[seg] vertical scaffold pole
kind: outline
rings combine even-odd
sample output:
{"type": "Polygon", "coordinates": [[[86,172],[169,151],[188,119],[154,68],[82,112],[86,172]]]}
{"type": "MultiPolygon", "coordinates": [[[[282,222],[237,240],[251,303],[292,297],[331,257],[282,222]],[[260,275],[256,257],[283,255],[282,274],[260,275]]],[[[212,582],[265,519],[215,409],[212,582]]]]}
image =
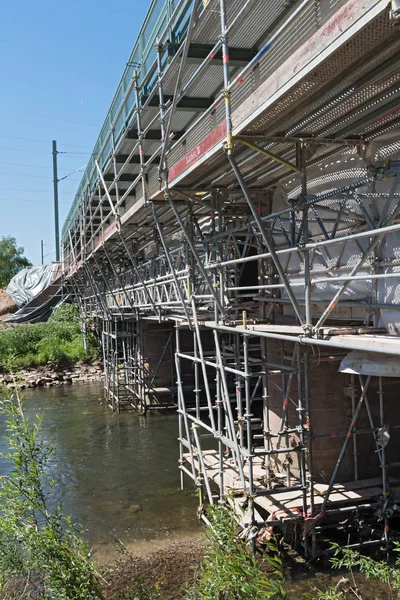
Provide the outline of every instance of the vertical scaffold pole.
{"type": "Polygon", "coordinates": [[[271,457],[270,453],[272,448],[271,441],[270,419],[269,406],[269,368],[267,362],[268,362],[267,345],[265,338],[260,338],[263,376],[262,377],[263,420],[264,448],[268,453],[265,459],[266,475],[266,484],[268,488],[271,481],[271,457]]]}
{"type": "MultiPolygon", "coordinates": [[[[248,336],[244,334],[243,339],[244,367],[245,379],[244,377],[245,389],[245,412],[244,417],[246,421],[247,447],[248,458],[247,456],[249,479],[248,502],[250,514],[250,521],[253,526],[255,522],[254,491],[253,466],[253,451],[252,428],[252,419],[253,415],[251,411],[250,382],[249,351],[249,343],[248,336]]],[[[254,536],[251,541],[253,554],[255,554],[256,549],[254,536]]]]}
{"type": "MultiPolygon", "coordinates": [[[[196,481],[195,468],[195,458],[194,451],[191,439],[191,431],[189,425],[183,388],[182,381],[180,363],[180,331],[179,326],[176,326],[176,348],[175,359],[178,395],[178,409],[180,414],[182,414],[184,427],[186,434],[186,441],[190,456],[190,461],[192,472],[193,481],[196,481]]],[[[183,436],[181,437],[180,442],[183,446],[185,445],[183,436]]]]}
{"type": "MultiPolygon", "coordinates": [[[[227,427],[227,420],[224,413],[224,395],[222,387],[222,378],[220,370],[217,369],[215,378],[216,388],[216,403],[217,411],[218,433],[219,438],[218,443],[219,473],[220,497],[220,503],[226,502],[225,493],[224,460],[224,448],[222,440],[223,429],[227,427]]],[[[212,204],[213,203],[212,231],[213,241],[213,246],[220,251],[221,256],[222,250],[217,240],[216,234],[217,230],[216,225],[218,222],[218,233],[220,233],[222,228],[222,222],[220,201],[221,201],[220,195],[213,194],[212,204]]],[[[214,319],[216,324],[220,322],[221,316],[219,312],[217,303],[214,302],[214,319]]],[[[221,279],[221,271],[213,274],[213,284],[216,289],[221,279]]],[[[218,334],[214,339],[219,340],[218,334]]]]}
{"type": "MultiPolygon", "coordinates": [[[[192,327],[189,312],[178,281],[176,274],[166,243],[160,223],[158,219],[154,203],[151,202],[153,219],[156,225],[167,262],[174,280],[177,296],[178,296],[185,314],[190,330],[192,327]]],[[[162,145],[165,141],[165,114],[164,97],[162,79],[162,47],[158,40],[157,42],[156,47],[157,52],[158,86],[160,109],[160,115],[161,133],[162,145]]],[[[168,174],[166,160],[164,160],[164,164],[159,166],[163,171],[164,192],[166,197],[169,197],[168,174]]]]}
{"type": "Polygon", "coordinates": [[[223,64],[224,87],[225,107],[226,131],[226,150],[230,153],[233,147],[232,132],[231,101],[231,94],[229,86],[230,81],[229,72],[229,49],[227,37],[226,12],[226,4],[225,0],[220,0],[221,37],[222,46],[223,64]]]}
{"type": "MultiPolygon", "coordinates": [[[[305,295],[305,321],[304,328],[306,333],[311,332],[312,327],[311,304],[311,288],[310,265],[310,251],[306,249],[303,254],[304,258],[304,273],[305,295]]],[[[300,150],[299,154],[301,171],[301,191],[302,197],[307,197],[307,176],[306,153],[306,145],[302,142],[300,145],[300,150]]],[[[309,225],[308,208],[306,205],[303,209],[303,243],[305,247],[308,243],[309,233],[309,225]]]]}
{"type": "Polygon", "coordinates": [[[361,395],[353,415],[351,423],[336,464],[327,490],[325,494],[324,500],[322,505],[320,514],[324,515],[329,499],[331,493],[336,480],[337,475],[348,446],[350,440],[353,434],[354,429],[356,425],[360,411],[365,399],[371,378],[369,375],[366,380],[365,384],[362,385],[361,395]]]}
{"type": "Polygon", "coordinates": [[[199,354],[201,361],[201,365],[205,389],[208,408],[210,421],[212,429],[215,431],[215,420],[213,410],[210,387],[209,385],[207,371],[205,362],[204,353],[203,347],[201,339],[200,329],[198,321],[197,316],[195,301],[194,297],[192,295],[192,311],[194,328],[196,335],[199,354]]]}
{"type": "MultiPolygon", "coordinates": [[[[310,514],[311,518],[314,517],[315,506],[314,495],[314,479],[313,456],[313,436],[311,414],[310,389],[309,380],[309,356],[307,351],[305,351],[303,356],[304,364],[304,388],[305,410],[305,417],[307,437],[307,447],[308,455],[307,459],[308,477],[308,481],[310,514]]],[[[311,551],[311,556],[315,558],[317,549],[316,542],[316,532],[314,526],[311,531],[312,546],[311,551]]]]}
{"type": "Polygon", "coordinates": [[[138,83],[139,76],[136,69],[133,74],[133,78],[135,95],[136,110],[137,132],[139,152],[140,174],[141,176],[143,197],[146,203],[147,201],[147,192],[146,169],[145,159],[144,142],[143,144],[144,139],[142,126],[141,119],[141,110],[139,93],[140,87],[138,83]]]}
{"type": "Polygon", "coordinates": [[[55,235],[55,258],[57,262],[60,260],[60,250],[59,227],[59,208],[58,189],[58,185],[59,181],[57,171],[57,159],[58,153],[57,148],[57,144],[56,140],[52,140],[52,145],[53,169],[53,177],[54,199],[54,213],[55,235]]]}
{"type": "MultiPolygon", "coordinates": [[[[389,534],[389,522],[387,508],[389,497],[389,487],[387,467],[385,447],[382,445],[381,452],[382,483],[383,490],[382,493],[384,500],[383,504],[384,518],[384,536],[387,554],[388,554],[390,541],[389,534]]],[[[378,382],[379,410],[380,416],[380,427],[385,428],[384,398],[383,377],[379,375],[378,382]]]]}
{"type": "MultiPolygon", "coordinates": [[[[357,442],[357,438],[356,427],[355,425],[353,435],[353,454],[354,476],[354,480],[358,482],[358,463],[357,442]]],[[[352,412],[353,418],[355,413],[356,405],[356,382],[355,375],[351,373],[351,396],[352,412]]]]}
{"type": "Polygon", "coordinates": [[[304,427],[304,414],[303,397],[302,374],[302,366],[300,345],[296,344],[297,379],[297,395],[298,399],[297,406],[299,428],[300,446],[301,446],[300,453],[300,474],[303,499],[303,516],[305,517],[307,513],[307,493],[306,470],[305,455],[304,450],[305,446],[304,427]]]}

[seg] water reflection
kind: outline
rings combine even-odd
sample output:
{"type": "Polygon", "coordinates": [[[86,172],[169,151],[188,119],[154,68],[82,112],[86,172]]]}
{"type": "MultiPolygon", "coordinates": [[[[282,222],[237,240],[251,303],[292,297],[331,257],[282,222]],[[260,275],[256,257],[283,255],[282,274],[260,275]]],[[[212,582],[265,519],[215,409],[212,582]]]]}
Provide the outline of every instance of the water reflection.
{"type": "MultiPolygon", "coordinates": [[[[197,499],[186,495],[179,490],[177,427],[177,415],[151,413],[146,418],[129,411],[114,416],[103,401],[101,383],[84,384],[25,391],[24,396],[25,414],[32,419],[36,413],[43,416],[41,435],[49,443],[57,447],[51,461],[57,483],[52,492],[52,501],[62,503],[65,513],[70,514],[83,525],[88,541],[96,546],[100,544],[110,544],[117,538],[130,545],[134,542],[185,534],[197,531],[196,509],[197,499]]],[[[0,422],[0,452],[5,451],[4,422],[0,422]]],[[[0,467],[3,473],[7,467],[3,462],[0,467]]]]}

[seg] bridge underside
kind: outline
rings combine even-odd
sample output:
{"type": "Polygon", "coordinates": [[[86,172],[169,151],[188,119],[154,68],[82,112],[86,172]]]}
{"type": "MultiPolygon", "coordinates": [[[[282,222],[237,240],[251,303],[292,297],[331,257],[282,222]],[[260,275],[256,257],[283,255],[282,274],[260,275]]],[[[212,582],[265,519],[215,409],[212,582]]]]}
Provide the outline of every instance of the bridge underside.
{"type": "Polygon", "coordinates": [[[314,556],[331,531],[342,534],[348,545],[373,544],[390,549],[400,490],[398,382],[400,377],[399,310],[400,280],[400,108],[399,29],[395,3],[374,0],[238,1],[210,0],[206,2],[179,2],[157,32],[157,46],[146,67],[132,69],[119,106],[101,137],[64,231],[63,258],[65,284],[78,300],[84,320],[92,319],[102,338],[106,395],[114,411],[133,406],[143,412],[157,408],[176,408],[179,417],[180,473],[201,491],[201,501],[227,500],[237,510],[249,539],[262,538],[267,528],[278,528],[308,556],[314,556]]]}

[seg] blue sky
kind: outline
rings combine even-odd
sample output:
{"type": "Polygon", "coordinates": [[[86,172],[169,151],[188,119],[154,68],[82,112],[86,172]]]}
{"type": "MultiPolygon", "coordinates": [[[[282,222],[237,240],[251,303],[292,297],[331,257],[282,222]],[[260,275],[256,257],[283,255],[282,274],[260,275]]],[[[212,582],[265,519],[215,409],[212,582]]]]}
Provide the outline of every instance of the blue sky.
{"type": "MultiPolygon", "coordinates": [[[[91,152],[151,0],[120,0],[114,3],[103,0],[72,0],[57,2],[47,0],[2,2],[0,26],[0,160],[0,236],[12,234],[25,249],[25,254],[35,264],[40,264],[40,240],[44,239],[46,262],[54,259],[54,237],[51,140],[56,139],[59,151],[67,152],[58,156],[59,178],[85,165],[91,152]]],[[[60,230],[79,184],[80,174],[76,173],[59,184],[60,200],[60,230]]]]}

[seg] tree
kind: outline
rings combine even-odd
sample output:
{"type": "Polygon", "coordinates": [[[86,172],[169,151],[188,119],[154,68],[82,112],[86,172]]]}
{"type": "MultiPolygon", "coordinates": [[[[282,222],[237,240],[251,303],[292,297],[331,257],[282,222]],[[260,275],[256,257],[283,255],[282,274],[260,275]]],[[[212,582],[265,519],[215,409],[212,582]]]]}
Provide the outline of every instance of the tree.
{"type": "Polygon", "coordinates": [[[17,247],[17,242],[15,238],[11,236],[4,236],[0,238],[0,288],[6,287],[14,275],[15,275],[22,269],[31,265],[30,261],[24,256],[24,247],[17,247]]]}

